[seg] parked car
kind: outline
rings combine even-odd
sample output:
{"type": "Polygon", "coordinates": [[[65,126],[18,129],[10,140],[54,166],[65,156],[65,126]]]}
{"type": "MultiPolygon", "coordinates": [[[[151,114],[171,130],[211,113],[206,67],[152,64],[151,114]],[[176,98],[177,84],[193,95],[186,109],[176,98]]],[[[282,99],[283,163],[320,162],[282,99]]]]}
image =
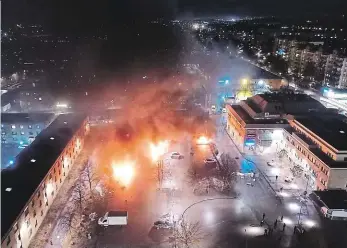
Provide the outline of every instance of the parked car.
{"type": "Polygon", "coordinates": [[[154,222],[154,227],[157,229],[169,229],[173,228],[173,225],[168,221],[163,221],[159,220],[159,221],[154,222]]]}
{"type": "Polygon", "coordinates": [[[183,155],[177,152],[173,152],[171,155],[171,159],[182,159],[185,157],[183,155]]]}
{"type": "Polygon", "coordinates": [[[267,165],[272,167],[276,165],[275,164],[274,162],[267,162],[267,165]]]}
{"type": "Polygon", "coordinates": [[[293,181],[293,177],[290,177],[289,176],[285,177],[285,181],[284,179],[285,182],[289,183],[293,181]]]}

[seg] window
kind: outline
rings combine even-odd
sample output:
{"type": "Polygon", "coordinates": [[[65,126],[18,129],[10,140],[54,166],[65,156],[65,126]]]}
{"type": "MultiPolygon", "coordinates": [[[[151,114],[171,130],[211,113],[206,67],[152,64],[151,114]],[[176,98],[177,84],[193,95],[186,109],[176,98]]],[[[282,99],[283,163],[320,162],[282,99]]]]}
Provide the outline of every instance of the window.
{"type": "Polygon", "coordinates": [[[40,191],[37,192],[37,196],[39,199],[40,195],[40,191]]]}
{"type": "Polygon", "coordinates": [[[35,126],[37,127],[35,128],[40,129],[40,126],[38,125],[35,126]]]}
{"type": "Polygon", "coordinates": [[[23,129],[25,127],[22,125],[20,125],[20,129],[23,129]]]}
{"type": "Polygon", "coordinates": [[[41,216],[43,216],[43,210],[41,210],[41,216]]]}
{"type": "Polygon", "coordinates": [[[32,125],[28,125],[28,128],[31,129],[32,129],[32,125]]]}
{"type": "Polygon", "coordinates": [[[25,213],[25,217],[27,217],[29,213],[29,211],[28,207],[27,207],[24,212],[25,213]]]}
{"type": "Polygon", "coordinates": [[[31,206],[34,207],[35,203],[34,199],[33,201],[32,199],[31,206]]]}
{"type": "Polygon", "coordinates": [[[29,132],[29,135],[34,135],[34,133],[33,132],[29,132]]]}
{"type": "Polygon", "coordinates": [[[37,227],[38,223],[37,219],[35,222],[35,229],[37,227]]]}
{"type": "Polygon", "coordinates": [[[6,245],[7,244],[8,246],[11,242],[10,236],[8,236],[7,241],[6,245]]]}
{"type": "Polygon", "coordinates": [[[6,135],[6,132],[3,132],[0,134],[5,135],[6,135]]]}
{"type": "Polygon", "coordinates": [[[29,228],[30,224],[29,220],[26,220],[25,222],[28,228],[29,228]]]}
{"type": "Polygon", "coordinates": [[[48,201],[46,201],[45,205],[48,207],[48,201]]]}
{"type": "Polygon", "coordinates": [[[21,134],[22,135],[26,134],[22,131],[20,132],[21,134]]]}
{"type": "Polygon", "coordinates": [[[14,131],[13,130],[12,135],[17,135],[17,133],[18,132],[14,131]]]}
{"type": "Polygon", "coordinates": [[[17,232],[19,228],[18,225],[18,223],[15,223],[14,228],[14,232],[17,232]]]}
{"type": "Polygon", "coordinates": [[[17,127],[15,125],[11,125],[11,128],[14,129],[17,127]]]}
{"type": "Polygon", "coordinates": [[[33,214],[33,216],[36,217],[36,211],[34,209],[33,214]]]}
{"type": "Polygon", "coordinates": [[[21,240],[20,232],[17,237],[18,237],[18,240],[21,240]]]}
{"type": "Polygon", "coordinates": [[[30,228],[29,233],[29,237],[31,237],[32,233],[32,228],[30,228]]]}
{"type": "Polygon", "coordinates": [[[42,205],[42,200],[40,200],[39,207],[43,206],[42,205]]]}

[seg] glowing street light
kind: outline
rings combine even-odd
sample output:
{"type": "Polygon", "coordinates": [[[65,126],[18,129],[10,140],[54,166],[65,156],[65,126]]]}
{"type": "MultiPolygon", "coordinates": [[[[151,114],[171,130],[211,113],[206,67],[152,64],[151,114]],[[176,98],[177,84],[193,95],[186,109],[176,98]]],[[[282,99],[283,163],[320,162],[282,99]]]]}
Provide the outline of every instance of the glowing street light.
{"type": "Polygon", "coordinates": [[[248,84],[248,80],[249,79],[245,78],[241,80],[242,85],[245,86],[248,84]]]}
{"type": "Polygon", "coordinates": [[[125,161],[125,162],[119,164],[113,163],[112,165],[113,173],[113,177],[120,183],[125,186],[129,186],[132,181],[135,174],[134,166],[134,162],[129,161],[125,161]]]}

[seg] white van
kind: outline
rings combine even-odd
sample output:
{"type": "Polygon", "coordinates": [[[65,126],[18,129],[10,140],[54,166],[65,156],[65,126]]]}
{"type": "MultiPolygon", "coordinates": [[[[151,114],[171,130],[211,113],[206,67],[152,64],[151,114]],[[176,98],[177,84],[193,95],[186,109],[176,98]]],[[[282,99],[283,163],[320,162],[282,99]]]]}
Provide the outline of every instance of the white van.
{"type": "Polygon", "coordinates": [[[99,225],[104,226],[114,225],[118,226],[122,226],[127,225],[128,219],[128,212],[126,211],[110,211],[105,214],[104,217],[99,218],[98,223],[99,225]]]}

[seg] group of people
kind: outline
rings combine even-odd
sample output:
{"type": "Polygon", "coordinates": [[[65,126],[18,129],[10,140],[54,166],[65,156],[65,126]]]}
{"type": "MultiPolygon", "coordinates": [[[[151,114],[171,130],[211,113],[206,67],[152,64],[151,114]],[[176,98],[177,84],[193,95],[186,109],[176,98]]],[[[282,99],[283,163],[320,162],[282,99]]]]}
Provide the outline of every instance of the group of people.
{"type": "MultiPolygon", "coordinates": [[[[286,223],[283,222],[283,214],[280,218],[280,220],[276,219],[273,225],[273,227],[269,227],[269,229],[265,228],[264,231],[264,235],[267,236],[271,236],[273,232],[273,230],[277,229],[278,223],[279,221],[283,223],[282,228],[282,232],[284,232],[286,227],[286,223]]],[[[263,225],[265,221],[265,216],[266,216],[264,212],[262,218],[260,225],[263,226],[263,225]]]]}

